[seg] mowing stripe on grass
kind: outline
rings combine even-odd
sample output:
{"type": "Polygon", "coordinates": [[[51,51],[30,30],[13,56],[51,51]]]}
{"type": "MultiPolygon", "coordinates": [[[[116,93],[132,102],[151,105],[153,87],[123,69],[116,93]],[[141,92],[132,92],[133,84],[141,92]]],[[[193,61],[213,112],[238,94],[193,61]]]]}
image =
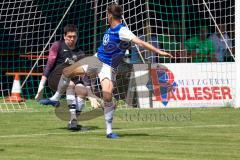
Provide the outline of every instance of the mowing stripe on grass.
{"type": "MultiPolygon", "coordinates": [[[[232,127],[236,127],[240,126],[240,125],[236,124],[230,125],[232,124],[223,124],[221,125],[203,125],[185,126],[181,126],[163,127],[156,127],[144,128],[140,128],[122,129],[115,129],[116,132],[134,131],[141,130],[150,130],[167,129],[177,129],[194,128],[210,128],[212,127],[217,128],[232,127]]],[[[44,136],[53,135],[64,135],[77,134],[96,133],[105,133],[105,132],[104,128],[103,130],[93,131],[89,130],[89,131],[80,132],[76,132],[60,133],[43,133],[33,134],[29,134],[15,135],[17,134],[9,135],[4,135],[0,136],[0,138],[15,138],[32,137],[44,136]]]]}

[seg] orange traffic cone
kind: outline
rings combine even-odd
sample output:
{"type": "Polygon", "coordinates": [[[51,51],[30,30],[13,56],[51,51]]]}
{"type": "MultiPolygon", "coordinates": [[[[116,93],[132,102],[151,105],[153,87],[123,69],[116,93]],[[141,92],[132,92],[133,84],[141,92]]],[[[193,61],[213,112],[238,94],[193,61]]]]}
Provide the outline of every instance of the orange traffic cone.
{"type": "Polygon", "coordinates": [[[11,97],[10,95],[6,100],[8,101],[15,102],[22,102],[26,100],[22,99],[20,93],[21,95],[21,90],[20,79],[18,74],[15,74],[14,80],[11,93],[11,97]]]}

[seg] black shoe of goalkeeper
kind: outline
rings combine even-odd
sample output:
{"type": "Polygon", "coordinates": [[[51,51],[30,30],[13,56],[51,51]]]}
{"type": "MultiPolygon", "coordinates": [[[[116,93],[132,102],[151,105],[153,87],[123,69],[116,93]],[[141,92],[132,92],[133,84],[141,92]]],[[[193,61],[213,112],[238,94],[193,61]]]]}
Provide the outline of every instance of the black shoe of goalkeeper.
{"type": "Polygon", "coordinates": [[[69,122],[67,126],[68,130],[74,131],[78,131],[81,130],[81,125],[78,125],[77,121],[78,120],[74,119],[70,122],[69,122]]]}
{"type": "Polygon", "coordinates": [[[39,102],[40,104],[45,105],[51,105],[55,107],[59,107],[60,106],[60,102],[59,101],[55,101],[48,99],[41,99],[39,102]]]}

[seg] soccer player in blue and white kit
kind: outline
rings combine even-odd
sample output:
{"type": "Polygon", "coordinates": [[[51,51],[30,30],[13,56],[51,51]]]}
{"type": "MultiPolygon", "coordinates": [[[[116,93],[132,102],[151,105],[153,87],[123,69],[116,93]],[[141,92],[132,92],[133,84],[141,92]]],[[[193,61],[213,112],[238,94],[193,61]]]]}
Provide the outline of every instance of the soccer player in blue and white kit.
{"type": "Polygon", "coordinates": [[[105,32],[101,46],[98,48],[97,53],[93,56],[84,58],[72,65],[64,69],[62,76],[59,82],[58,89],[54,96],[49,99],[50,103],[53,101],[59,101],[59,100],[66,89],[69,83],[71,77],[78,75],[89,74],[98,74],[101,84],[103,93],[104,107],[104,115],[106,123],[106,132],[107,138],[118,138],[118,135],[112,132],[112,128],[113,114],[116,106],[112,100],[113,84],[115,77],[115,71],[120,63],[124,57],[126,49],[128,49],[130,45],[130,41],[142,47],[147,49],[160,55],[172,57],[172,55],[168,53],[162,51],[156,48],[150,44],[141,40],[137,37],[126,27],[121,22],[122,13],[123,13],[121,6],[116,4],[113,4],[107,7],[108,22],[111,27],[105,32]]]}

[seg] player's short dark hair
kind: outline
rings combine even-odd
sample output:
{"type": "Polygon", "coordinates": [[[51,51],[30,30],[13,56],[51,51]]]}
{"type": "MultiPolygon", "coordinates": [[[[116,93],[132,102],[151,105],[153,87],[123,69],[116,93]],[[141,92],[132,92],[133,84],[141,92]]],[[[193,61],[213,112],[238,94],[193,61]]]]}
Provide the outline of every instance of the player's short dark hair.
{"type": "Polygon", "coordinates": [[[112,14],[113,18],[117,19],[121,19],[122,17],[123,11],[121,6],[116,4],[111,4],[110,7],[109,5],[107,9],[108,13],[112,14]]]}
{"type": "Polygon", "coordinates": [[[69,32],[74,32],[78,33],[76,25],[72,24],[67,24],[64,28],[64,35],[65,35],[69,32]]]}

